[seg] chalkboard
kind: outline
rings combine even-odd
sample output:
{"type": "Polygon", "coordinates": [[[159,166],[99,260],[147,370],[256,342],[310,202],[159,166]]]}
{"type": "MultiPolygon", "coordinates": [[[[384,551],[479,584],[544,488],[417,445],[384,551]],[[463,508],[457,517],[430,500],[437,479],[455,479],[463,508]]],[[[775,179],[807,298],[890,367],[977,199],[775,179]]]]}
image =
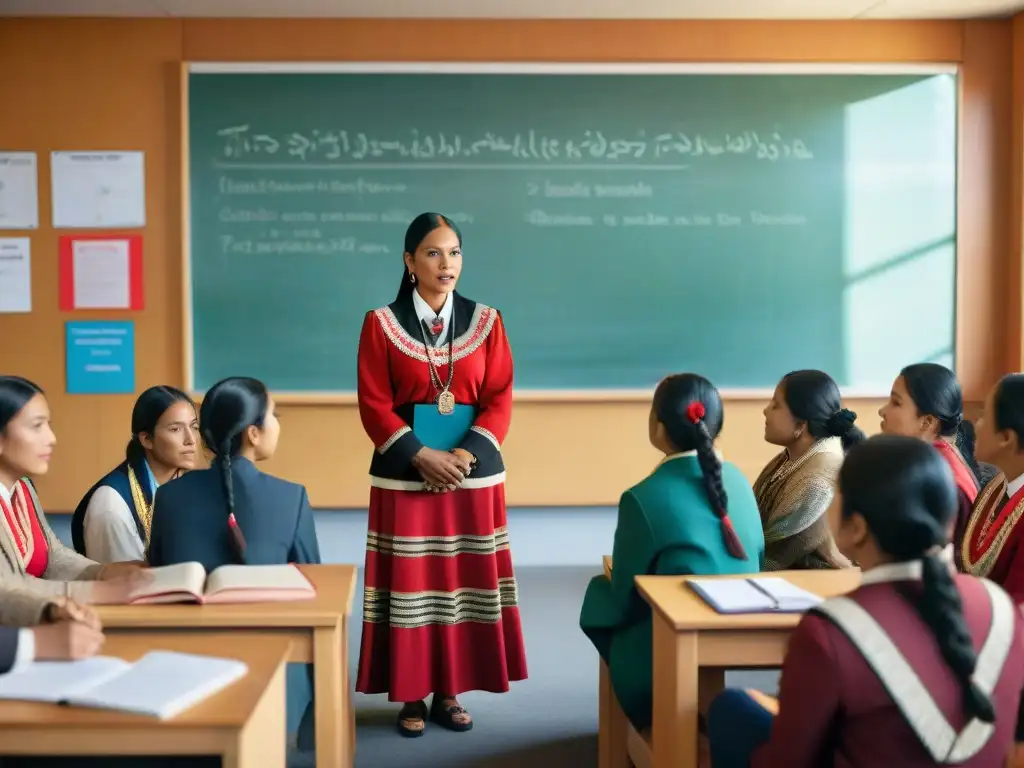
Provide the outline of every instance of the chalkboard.
{"type": "Polygon", "coordinates": [[[525,390],[647,389],[669,371],[701,371],[724,389],[767,389],[792,368],[824,368],[847,388],[886,391],[899,367],[922,359],[953,363],[956,230],[956,78],[950,71],[897,74],[718,74],[422,72],[218,72],[193,69],[188,81],[189,242],[193,387],[202,391],[224,375],[258,376],[279,392],[346,392],[354,390],[358,334],[364,312],[392,301],[401,277],[404,227],[420,211],[441,211],[459,223],[465,239],[461,293],[502,310],[515,356],[517,388],[525,390]]]}

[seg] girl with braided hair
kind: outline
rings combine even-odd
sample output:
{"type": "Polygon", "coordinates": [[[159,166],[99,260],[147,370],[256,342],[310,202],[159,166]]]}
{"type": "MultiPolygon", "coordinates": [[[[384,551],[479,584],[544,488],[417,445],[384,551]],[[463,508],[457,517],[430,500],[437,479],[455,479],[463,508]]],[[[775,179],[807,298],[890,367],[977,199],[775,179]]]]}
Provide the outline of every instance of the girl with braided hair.
{"type": "MultiPolygon", "coordinates": [[[[160,487],[155,497],[148,558],[151,566],[164,566],[193,561],[201,563],[208,573],[223,565],[319,564],[321,560],[313,516],[305,487],[261,472],[255,465],[274,456],[280,432],[274,400],[263,383],[253,378],[231,377],[216,383],[203,397],[199,415],[201,438],[214,457],[210,468],[192,471],[160,487]]],[[[314,747],[314,707],[310,701],[298,726],[298,746],[305,751],[314,747]]],[[[307,674],[312,681],[312,667],[307,664],[307,674]]]]}
{"type": "Polygon", "coordinates": [[[218,382],[204,396],[200,410],[200,431],[204,444],[215,457],[210,469],[194,471],[161,487],[155,498],[149,555],[152,567],[197,561],[209,572],[225,564],[320,563],[320,555],[310,506],[305,487],[265,474],[256,468],[256,463],[274,456],[280,430],[273,399],[260,380],[234,376],[218,382]]]}
{"type": "Polygon", "coordinates": [[[996,583],[954,572],[949,544],[950,525],[957,510],[957,489],[947,461],[926,442],[909,436],[878,435],[852,448],[845,457],[829,516],[839,550],[863,568],[862,584],[847,596],[829,599],[805,615],[791,636],[784,663],[774,717],[755,694],[728,689],[713,701],[706,718],[714,768],[816,768],[825,764],[850,768],[959,766],[971,768],[1002,766],[1014,740],[1024,676],[1024,623],[1012,599],[996,583]]]}
{"type": "Polygon", "coordinates": [[[633,579],[638,575],[747,574],[759,571],[764,549],[761,521],[751,486],[738,467],[719,458],[713,444],[723,425],[723,409],[719,393],[706,378],[690,373],[668,376],[656,388],[649,421],[650,442],[665,456],[652,474],[624,493],[619,502],[611,578],[600,576],[590,581],[582,607],[580,625],[607,665],[616,696],[634,727],[641,730],[651,725],[652,669],[652,624],[650,608],[636,590],[633,579]]]}

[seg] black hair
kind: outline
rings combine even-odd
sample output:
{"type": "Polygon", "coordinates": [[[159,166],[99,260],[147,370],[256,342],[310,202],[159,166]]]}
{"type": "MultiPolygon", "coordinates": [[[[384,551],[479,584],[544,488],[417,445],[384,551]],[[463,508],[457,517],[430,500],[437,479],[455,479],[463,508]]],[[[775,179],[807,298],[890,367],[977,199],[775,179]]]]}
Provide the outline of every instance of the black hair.
{"type": "MultiPolygon", "coordinates": [[[[146,389],[136,400],[131,417],[131,438],[125,450],[127,464],[139,479],[145,476],[145,449],[139,437],[141,433],[153,434],[160,419],[169,408],[179,402],[188,402],[195,411],[195,404],[186,393],[173,387],[162,385],[146,389]]],[[[152,504],[152,496],[147,482],[140,483],[147,504],[152,504]]]]}
{"type": "Polygon", "coordinates": [[[918,597],[909,601],[932,632],[943,658],[953,672],[962,689],[967,722],[976,717],[985,722],[995,722],[995,712],[991,700],[972,680],[977,660],[972,638],[963,615],[961,599],[948,564],[939,553],[948,541],[948,531],[958,509],[957,491],[950,468],[940,453],[921,441],[907,436],[877,435],[850,450],[841,466],[838,483],[842,499],[841,513],[844,518],[856,513],[861,515],[879,548],[897,562],[922,560],[922,591],[918,597]]]}
{"type": "Polygon", "coordinates": [[[240,453],[244,432],[251,426],[262,428],[267,415],[269,404],[269,393],[265,385],[257,379],[245,377],[229,377],[216,383],[204,396],[200,409],[200,428],[202,439],[208,450],[216,456],[220,469],[228,510],[229,525],[240,559],[244,560],[244,543],[234,517],[235,505],[232,471],[232,458],[240,453]]]}
{"type": "Polygon", "coordinates": [[[415,285],[411,282],[408,270],[404,264],[404,253],[413,254],[427,236],[436,229],[447,227],[455,233],[460,245],[462,244],[462,234],[456,224],[450,219],[442,214],[433,212],[424,212],[414,218],[407,228],[404,241],[403,262],[403,269],[402,276],[396,299],[400,300],[411,296],[415,285]]]}
{"type": "MultiPolygon", "coordinates": [[[[998,383],[993,394],[993,427],[995,431],[1000,432],[1009,430],[1016,434],[1018,443],[1018,450],[1024,451],[1024,373],[1014,373],[1003,377],[998,383]]],[[[4,422],[0,416],[0,426],[4,422]]]]}
{"type": "Polygon", "coordinates": [[[0,375],[0,433],[4,432],[7,426],[36,395],[44,394],[43,389],[33,382],[20,376],[6,375],[0,375]]]}
{"type": "Polygon", "coordinates": [[[844,452],[865,439],[865,434],[855,425],[856,413],[842,406],[839,387],[829,375],[819,370],[798,370],[786,374],[781,380],[783,395],[788,409],[797,420],[804,421],[811,436],[818,440],[828,437],[840,437],[844,452]]]}
{"type": "Polygon", "coordinates": [[[907,366],[900,373],[906,388],[919,413],[932,416],[939,421],[939,436],[944,437],[955,436],[956,447],[972,471],[976,480],[980,477],[980,471],[974,456],[975,434],[973,424],[963,419],[963,402],[961,386],[955,374],[944,366],[934,363],[920,363],[907,366]]]}
{"type": "Polygon", "coordinates": [[[719,393],[709,380],[696,374],[684,373],[669,376],[661,381],[655,391],[653,407],[656,418],[664,427],[669,441],[677,452],[696,450],[701,469],[704,489],[712,509],[721,522],[723,536],[727,550],[735,558],[745,560],[749,558],[728,517],[728,498],[722,479],[722,466],[714,450],[714,440],[720,434],[724,421],[724,411],[719,393]],[[697,403],[702,407],[695,415],[690,407],[697,403]]]}

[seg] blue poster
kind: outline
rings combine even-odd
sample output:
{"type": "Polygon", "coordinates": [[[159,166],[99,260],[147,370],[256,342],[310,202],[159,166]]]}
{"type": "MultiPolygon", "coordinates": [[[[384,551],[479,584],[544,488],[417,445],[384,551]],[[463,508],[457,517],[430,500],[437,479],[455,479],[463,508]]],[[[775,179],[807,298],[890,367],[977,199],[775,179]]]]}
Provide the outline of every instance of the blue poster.
{"type": "Polygon", "coordinates": [[[130,321],[78,321],[66,323],[66,366],[67,392],[71,394],[130,394],[135,392],[135,366],[134,323],[130,321]]]}

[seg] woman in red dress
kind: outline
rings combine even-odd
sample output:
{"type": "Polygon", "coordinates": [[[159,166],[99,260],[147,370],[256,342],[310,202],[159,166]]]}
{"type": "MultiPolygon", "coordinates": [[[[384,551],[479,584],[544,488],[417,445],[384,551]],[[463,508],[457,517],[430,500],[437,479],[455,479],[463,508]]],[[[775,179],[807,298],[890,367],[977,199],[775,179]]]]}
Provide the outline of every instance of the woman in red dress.
{"type": "Polygon", "coordinates": [[[403,280],[395,302],[367,314],[361,332],[358,356],[358,397],[361,421],[376,449],[370,464],[371,486],[366,557],[363,630],[356,690],[363,693],[388,693],[390,701],[403,702],[397,725],[402,736],[422,736],[427,718],[453,731],[469,731],[473,720],[455,697],[466,691],[507,692],[510,682],[528,677],[507,527],[504,487],[505,473],[500,447],[510,424],[513,372],[511,352],[499,312],[454,292],[462,267],[462,237],[454,223],[440,214],[425,212],[412,221],[405,235],[403,280]],[[424,699],[433,694],[429,715],[424,699]]]}
{"type": "Polygon", "coordinates": [[[880,411],[882,432],[915,437],[931,443],[940,452],[952,471],[958,491],[958,513],[955,520],[952,537],[956,564],[959,570],[965,570],[960,555],[960,546],[971,511],[979,491],[979,471],[974,455],[974,426],[963,418],[963,404],[961,387],[955,374],[946,367],[931,362],[907,366],[894,381],[889,400],[880,411]]]}
{"type": "Polygon", "coordinates": [[[89,560],[63,544],[52,531],[29,477],[46,474],[56,438],[50,426],[50,413],[43,390],[32,382],[18,376],[0,376],[0,530],[0,580],[13,588],[28,591],[36,595],[74,597],[84,602],[119,602],[131,587],[129,578],[140,566],[134,563],[115,563],[104,565],[89,560]],[[89,582],[98,580],[107,582],[101,585],[75,585],[74,582],[89,582]]]}

